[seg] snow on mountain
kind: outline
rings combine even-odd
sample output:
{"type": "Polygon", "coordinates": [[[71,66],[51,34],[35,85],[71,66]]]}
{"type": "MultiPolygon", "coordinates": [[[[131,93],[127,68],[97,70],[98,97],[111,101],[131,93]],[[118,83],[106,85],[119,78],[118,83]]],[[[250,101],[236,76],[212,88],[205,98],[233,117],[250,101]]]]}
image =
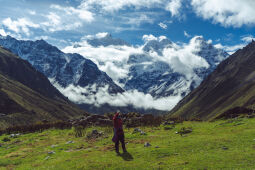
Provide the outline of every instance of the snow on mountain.
{"type": "MultiPolygon", "coordinates": [[[[104,46],[117,45],[121,45],[121,46],[125,45],[129,46],[129,44],[123,40],[121,39],[111,37],[113,36],[109,33],[99,33],[95,35],[88,35],[83,37],[82,40],[87,42],[89,44],[94,47],[104,46]]],[[[75,43],[75,47],[79,47],[81,46],[78,42],[76,45],[75,43]]]]}
{"type": "MultiPolygon", "coordinates": [[[[128,93],[137,92],[135,97],[141,98],[140,104],[143,99],[147,103],[151,103],[151,107],[159,109],[168,110],[176,104],[180,99],[186,95],[193,89],[198,86],[205,77],[215,69],[218,64],[228,56],[228,54],[222,50],[214,47],[210,41],[205,41],[202,36],[193,37],[188,44],[177,44],[171,41],[164,36],[156,37],[152,35],[144,35],[143,37],[145,44],[143,45],[134,47],[124,43],[117,43],[112,37],[105,33],[100,36],[89,36],[89,40],[84,39],[75,45],[79,44],[79,46],[69,46],[63,49],[64,52],[76,52],[90,59],[97,64],[100,69],[104,71],[119,85],[128,93]],[[104,42],[107,38],[107,44],[101,44],[100,46],[91,44],[90,41],[95,42],[104,42]],[[158,101],[163,102],[158,108],[158,101]],[[145,99],[145,95],[152,96],[149,98],[145,99]]],[[[133,98],[128,98],[127,103],[132,103],[133,98]]]]}
{"type": "Polygon", "coordinates": [[[143,48],[143,51],[148,52],[152,51],[156,52],[160,55],[162,55],[162,50],[165,48],[171,48],[173,44],[169,39],[166,38],[168,37],[163,36],[157,37],[159,38],[155,37],[154,38],[151,34],[150,36],[144,35],[143,38],[146,43],[145,44],[143,48]]]}
{"type": "Polygon", "coordinates": [[[0,38],[0,45],[10,49],[15,53],[26,59],[38,70],[44,73],[61,92],[71,100],[80,104],[90,104],[98,106],[106,104],[118,107],[133,106],[137,108],[165,110],[169,110],[175,106],[179,101],[193,89],[198,86],[205,77],[215,69],[218,64],[229,55],[222,50],[215,48],[210,41],[204,40],[202,36],[197,36],[192,38],[189,43],[177,44],[171,41],[165,36],[156,37],[152,35],[143,35],[144,44],[139,46],[132,46],[120,39],[113,38],[109,33],[99,33],[95,35],[88,35],[82,38],[81,42],[77,42],[65,48],[61,51],[42,40],[36,41],[18,41],[8,36],[0,38]]]}
{"type": "Polygon", "coordinates": [[[49,78],[53,84],[57,84],[62,87],[65,88],[71,85],[75,87],[79,86],[82,87],[88,87],[92,86],[96,84],[97,89],[102,87],[109,86],[108,91],[110,94],[113,93],[123,92],[122,88],[115,84],[109,76],[104,72],[100,71],[95,63],[90,60],[85,58],[79,54],[64,53],[57,48],[49,44],[45,40],[29,41],[21,41],[16,39],[9,36],[0,36],[0,45],[10,50],[22,58],[29,61],[37,70],[41,72],[49,78]]]}
{"type": "Polygon", "coordinates": [[[143,47],[144,54],[140,55],[130,55],[127,64],[130,64],[129,71],[127,78],[119,81],[126,85],[123,87],[125,90],[136,89],[145,93],[148,93],[157,98],[171,96],[176,96],[180,95],[183,97],[189,93],[193,89],[198,86],[205,77],[214,70],[219,63],[229,55],[221,50],[213,47],[213,45],[205,41],[200,35],[191,39],[190,43],[181,47],[173,43],[169,40],[165,38],[164,39],[160,38],[147,41],[143,47]],[[153,54],[154,51],[158,54],[153,54]]]}

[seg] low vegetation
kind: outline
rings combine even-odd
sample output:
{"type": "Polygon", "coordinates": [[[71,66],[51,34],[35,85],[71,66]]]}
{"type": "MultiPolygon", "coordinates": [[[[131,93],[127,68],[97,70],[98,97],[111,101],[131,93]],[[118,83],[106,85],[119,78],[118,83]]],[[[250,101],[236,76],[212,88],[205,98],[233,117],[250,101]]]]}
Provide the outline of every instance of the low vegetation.
{"type": "Polygon", "coordinates": [[[63,129],[50,129],[38,132],[23,134],[3,134],[0,138],[0,169],[57,169],[61,170],[66,169],[184,169],[182,168],[191,169],[253,169],[255,165],[254,159],[255,155],[255,118],[235,118],[226,120],[219,120],[212,122],[190,121],[185,121],[178,123],[174,123],[170,122],[154,127],[143,126],[138,129],[133,127],[125,128],[125,134],[128,153],[117,156],[114,151],[114,146],[111,140],[112,136],[112,127],[103,127],[93,126],[85,128],[80,127],[63,129]],[[143,131],[146,135],[139,133],[143,131]],[[135,129],[138,133],[133,133],[135,129]]]}

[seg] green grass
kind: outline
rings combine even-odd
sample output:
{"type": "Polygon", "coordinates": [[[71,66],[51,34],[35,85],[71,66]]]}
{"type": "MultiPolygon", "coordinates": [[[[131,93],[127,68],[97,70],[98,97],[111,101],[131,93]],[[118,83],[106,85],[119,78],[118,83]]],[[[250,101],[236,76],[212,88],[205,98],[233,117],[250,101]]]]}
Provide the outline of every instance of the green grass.
{"type": "Polygon", "coordinates": [[[158,127],[141,127],[141,129],[147,133],[147,135],[133,134],[133,128],[124,130],[129,154],[122,154],[118,157],[113,150],[114,146],[111,140],[112,136],[111,128],[103,128],[97,127],[86,129],[87,134],[93,129],[105,132],[105,135],[95,140],[89,140],[84,137],[76,138],[74,134],[74,129],[66,130],[48,130],[41,133],[34,133],[21,135],[17,138],[13,138],[8,142],[3,142],[2,139],[10,136],[6,135],[0,136],[0,142],[2,146],[0,149],[0,169],[60,169],[137,169],[231,169],[253,169],[255,166],[255,119],[239,118],[241,119],[225,120],[213,122],[186,122],[176,125],[176,127],[170,130],[164,130],[164,126],[158,127]],[[184,135],[174,134],[183,127],[192,127],[192,132],[184,135]],[[148,147],[144,147],[144,142],[149,142],[152,146],[148,147]],[[55,154],[49,154],[47,153],[54,150],[55,154]],[[67,144],[71,139],[75,143],[67,144]]]}

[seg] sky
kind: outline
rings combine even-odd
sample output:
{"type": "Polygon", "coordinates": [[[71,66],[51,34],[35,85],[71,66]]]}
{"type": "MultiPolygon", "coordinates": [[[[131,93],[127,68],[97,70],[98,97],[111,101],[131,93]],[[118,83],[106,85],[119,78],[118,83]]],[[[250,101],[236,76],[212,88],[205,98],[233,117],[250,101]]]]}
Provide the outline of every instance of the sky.
{"type": "Polygon", "coordinates": [[[31,39],[29,40],[43,39],[56,46],[61,49],[74,43],[80,41],[81,38],[87,35],[94,35],[101,32],[107,32],[111,33],[113,37],[120,38],[133,45],[139,45],[143,43],[143,36],[151,34],[157,37],[164,35],[174,42],[189,42],[191,38],[197,35],[201,35],[207,40],[212,40],[215,45],[231,53],[249,42],[255,34],[255,0],[156,0],[39,0],[0,0],[0,34],[5,35],[10,35],[19,39],[31,39]]]}

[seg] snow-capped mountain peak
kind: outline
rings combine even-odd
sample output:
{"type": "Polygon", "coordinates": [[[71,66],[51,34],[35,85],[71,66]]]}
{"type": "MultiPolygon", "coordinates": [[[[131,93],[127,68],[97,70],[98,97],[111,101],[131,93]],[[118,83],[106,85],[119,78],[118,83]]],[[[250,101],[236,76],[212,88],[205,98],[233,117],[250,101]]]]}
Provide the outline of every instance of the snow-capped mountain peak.
{"type": "MultiPolygon", "coordinates": [[[[95,35],[89,35],[85,36],[81,39],[83,43],[85,42],[94,47],[105,46],[105,47],[108,46],[112,45],[117,46],[124,46],[122,45],[131,46],[128,43],[121,39],[115,38],[114,39],[110,33],[99,33],[95,35]]],[[[79,47],[83,45],[81,44],[76,44],[75,43],[76,47],[79,47]]]]}
{"type": "Polygon", "coordinates": [[[143,48],[144,51],[147,52],[153,51],[159,53],[157,54],[162,55],[162,51],[163,49],[172,47],[172,42],[164,36],[160,36],[159,38],[151,39],[147,41],[146,42],[143,48]]]}

